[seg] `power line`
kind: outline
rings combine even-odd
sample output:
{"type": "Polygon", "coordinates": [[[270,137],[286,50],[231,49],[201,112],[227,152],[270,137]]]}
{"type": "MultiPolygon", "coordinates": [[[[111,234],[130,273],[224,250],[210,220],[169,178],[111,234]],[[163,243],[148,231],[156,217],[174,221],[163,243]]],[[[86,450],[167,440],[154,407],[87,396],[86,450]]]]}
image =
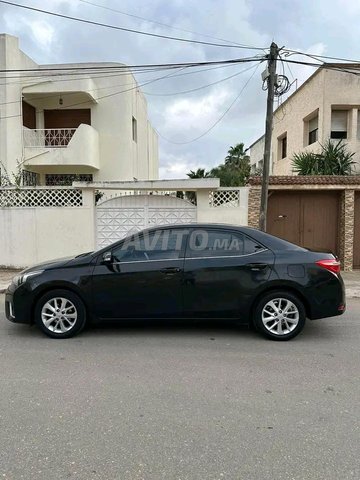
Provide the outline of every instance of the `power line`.
{"type": "MultiPolygon", "coordinates": [[[[87,72],[106,70],[131,70],[153,68],[162,68],[166,69],[174,67],[174,68],[186,66],[192,67],[201,66],[234,64],[239,63],[246,63],[252,61],[264,60],[265,56],[252,56],[250,57],[246,57],[222,60],[206,61],[200,62],[196,61],[192,62],[172,63],[154,64],[123,65],[106,66],[102,65],[94,66],[85,66],[69,67],[61,66],[53,68],[54,67],[46,67],[26,69],[0,69],[0,73],[14,73],[33,72],[38,73],[39,71],[44,72],[82,71],[87,72]]],[[[4,2],[6,0],[0,0],[0,3],[4,2]]]]}
{"type": "MultiPolygon", "coordinates": [[[[224,78],[212,83],[204,85],[194,89],[182,92],[178,92],[171,94],[156,94],[148,93],[143,91],[142,93],[148,95],[166,95],[174,95],[188,93],[210,87],[210,86],[221,83],[225,81],[241,74],[249,70],[250,69],[246,69],[241,71],[224,78]]],[[[64,98],[79,94],[75,91],[70,92],[54,92],[50,95],[48,95],[41,97],[36,97],[36,101],[52,98],[54,98],[56,95],[64,98]]],[[[105,87],[100,87],[92,89],[86,91],[96,91],[108,89],[136,84],[133,88],[140,88],[135,79],[131,83],[121,84],[109,85],[105,87]]],[[[183,74],[174,74],[164,77],[167,78],[174,78],[182,75],[186,75],[190,73],[197,73],[195,72],[187,72],[183,74]]],[[[21,99],[8,102],[4,102],[0,103],[0,105],[5,105],[19,103],[22,101],[21,99]]],[[[184,67],[179,70],[182,70],[186,67],[184,67]]]]}
{"type": "Polygon", "coordinates": [[[288,49],[284,48],[283,50],[284,52],[288,52],[291,54],[296,54],[310,57],[311,58],[318,59],[337,60],[337,61],[355,63],[360,63],[360,60],[350,59],[345,58],[328,56],[324,55],[314,54],[300,51],[288,49]]]}
{"type": "Polygon", "coordinates": [[[223,119],[235,104],[240,97],[247,86],[254,76],[260,64],[252,67],[256,69],[246,82],[243,87],[239,93],[231,103],[229,106],[217,120],[213,125],[200,135],[193,139],[189,141],[183,142],[177,142],[170,140],[162,135],[156,128],[155,130],[161,138],[169,143],[180,145],[184,145],[192,143],[202,138],[215,128],[223,119]]]}
{"type": "MultiPolygon", "coordinates": [[[[74,72],[72,73],[68,73],[37,76],[20,76],[23,79],[25,78],[25,82],[38,79],[42,80],[44,82],[65,82],[82,80],[81,76],[77,78],[59,78],[57,77],[65,76],[78,75],[74,72]]],[[[129,71],[129,72],[118,73],[114,73],[110,72],[106,75],[102,75],[103,72],[95,72],[89,76],[90,74],[86,72],[86,78],[103,79],[132,75],[133,72],[129,71]]],[[[175,73],[173,76],[174,78],[181,76],[192,75],[205,72],[219,69],[223,69],[236,66],[236,64],[230,64],[226,65],[213,66],[205,69],[191,71],[179,74],[175,73]]],[[[22,84],[24,88],[32,85],[24,84],[24,79],[19,81],[9,82],[0,83],[0,87],[9,85],[22,84]]],[[[136,75],[142,74],[150,72],[154,72],[163,71],[163,69],[157,69],[149,70],[148,69],[135,71],[136,75]]],[[[0,79],[15,78],[21,78],[17,76],[8,77],[8,76],[0,77],[0,79]]],[[[81,75],[81,72],[78,73],[81,75]]]]}
{"type": "MultiPolygon", "coordinates": [[[[36,12],[61,18],[79,22],[88,24],[107,28],[147,36],[181,42],[188,43],[203,45],[220,47],[227,48],[244,48],[236,45],[213,43],[204,41],[196,40],[191,40],[179,37],[168,36],[149,32],[112,25],[94,21],[71,16],[37,8],[19,4],[17,3],[4,0],[0,0],[0,4],[1,3],[36,12]]],[[[256,46],[255,49],[259,49],[256,46]]]]}
{"type": "Polygon", "coordinates": [[[336,64],[328,63],[325,62],[321,64],[308,62],[292,60],[286,59],[288,58],[283,58],[284,63],[289,63],[307,66],[337,71],[345,73],[347,73],[358,76],[360,75],[360,68],[358,73],[357,71],[351,70],[351,66],[347,68],[343,68],[340,64],[336,64]]]}
{"type": "Polygon", "coordinates": [[[215,37],[211,35],[177,27],[173,25],[167,24],[143,17],[109,7],[91,2],[87,0],[79,0],[80,2],[109,11],[113,12],[150,23],[157,25],[175,30],[184,32],[196,35],[209,38],[215,40],[229,43],[237,46],[241,48],[248,49],[261,50],[265,51],[266,49],[259,47],[252,46],[232,41],[218,37],[215,37]]]}
{"type": "Polygon", "coordinates": [[[236,77],[245,72],[253,68],[253,66],[246,69],[226,77],[214,82],[201,86],[196,88],[178,92],[168,93],[152,93],[144,91],[142,92],[146,95],[155,96],[171,96],[190,93],[198,91],[211,86],[219,84],[232,78],[236,77]]]}
{"type": "MultiPolygon", "coordinates": [[[[137,84],[133,87],[128,89],[116,92],[98,97],[95,100],[97,101],[102,99],[111,97],[124,93],[137,89],[141,88],[149,84],[154,83],[163,79],[168,78],[173,75],[171,71],[169,74],[156,78],[139,85],[137,84]]],[[[60,110],[87,104],[89,103],[89,99],[85,101],[79,102],[61,107],[58,109],[60,110]]],[[[0,120],[4,120],[4,119],[21,117],[21,113],[16,115],[10,115],[2,117],[0,117],[0,120]]]]}

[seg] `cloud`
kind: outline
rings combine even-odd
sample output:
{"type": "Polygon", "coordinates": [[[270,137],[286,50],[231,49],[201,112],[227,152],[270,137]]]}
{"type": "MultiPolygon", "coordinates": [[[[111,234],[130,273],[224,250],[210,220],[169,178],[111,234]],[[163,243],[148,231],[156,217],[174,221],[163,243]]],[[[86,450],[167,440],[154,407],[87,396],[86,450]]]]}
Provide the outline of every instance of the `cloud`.
{"type": "Polygon", "coordinates": [[[184,98],[173,102],[167,106],[164,112],[164,124],[167,131],[174,131],[181,135],[182,132],[191,132],[197,134],[212,125],[217,119],[224,108],[224,104],[229,100],[230,93],[227,89],[219,89],[200,98],[190,99],[184,98]]]}
{"type": "Polygon", "coordinates": [[[198,159],[190,154],[182,155],[167,154],[164,152],[162,157],[163,159],[162,165],[160,167],[159,174],[160,178],[178,178],[182,179],[187,177],[186,173],[191,170],[195,170],[200,167],[198,159]]]}
{"type": "Polygon", "coordinates": [[[53,27],[47,23],[43,21],[35,21],[30,24],[31,31],[34,38],[38,45],[42,48],[46,50],[51,50],[53,39],[54,41],[55,32],[53,27]]]}

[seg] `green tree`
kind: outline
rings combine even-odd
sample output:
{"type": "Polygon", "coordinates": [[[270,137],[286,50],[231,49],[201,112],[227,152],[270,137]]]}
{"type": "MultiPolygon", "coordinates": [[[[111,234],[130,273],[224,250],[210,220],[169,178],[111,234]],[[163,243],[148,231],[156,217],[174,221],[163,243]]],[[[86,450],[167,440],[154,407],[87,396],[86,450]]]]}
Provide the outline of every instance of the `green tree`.
{"type": "Polygon", "coordinates": [[[224,187],[236,187],[245,186],[249,177],[250,173],[250,165],[249,160],[245,160],[243,159],[239,165],[227,164],[221,164],[214,168],[210,172],[210,177],[216,177],[220,179],[220,185],[224,187]]]}
{"type": "Polygon", "coordinates": [[[210,175],[210,173],[206,171],[206,170],[202,168],[199,168],[195,171],[192,170],[186,175],[191,179],[208,178],[210,175]]]}
{"type": "Polygon", "coordinates": [[[244,160],[246,156],[244,148],[244,143],[240,143],[233,146],[235,147],[231,146],[226,157],[225,158],[225,164],[228,165],[228,164],[235,165],[240,165],[243,160],[244,160]]]}
{"type": "MultiPolygon", "coordinates": [[[[220,179],[220,185],[224,187],[237,187],[246,185],[248,179],[250,175],[250,159],[245,152],[243,143],[238,144],[230,147],[224,162],[213,168],[209,172],[202,168],[199,168],[195,171],[191,171],[186,175],[190,178],[204,178],[215,177],[220,179]]],[[[191,192],[187,192],[186,196],[192,201],[194,196],[191,192]]]]}
{"type": "Polygon", "coordinates": [[[337,142],[333,142],[330,138],[323,146],[322,144],[320,153],[308,152],[302,152],[294,154],[292,162],[293,170],[299,175],[351,175],[353,172],[353,166],[355,162],[353,160],[354,153],[348,151],[346,144],[344,143],[342,139],[337,142]]]}

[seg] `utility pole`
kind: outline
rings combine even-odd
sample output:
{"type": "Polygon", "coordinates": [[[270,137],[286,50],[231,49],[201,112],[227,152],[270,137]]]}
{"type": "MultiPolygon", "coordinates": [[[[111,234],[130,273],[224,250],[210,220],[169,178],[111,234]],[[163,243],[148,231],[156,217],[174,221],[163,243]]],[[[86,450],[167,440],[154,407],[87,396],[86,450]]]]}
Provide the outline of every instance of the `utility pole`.
{"type": "Polygon", "coordinates": [[[270,168],[271,146],[273,119],[273,107],[275,91],[276,73],[276,64],[279,48],[273,41],[270,47],[270,53],[268,63],[268,72],[267,83],[268,87],[266,119],[265,132],[265,144],[264,148],[263,171],[262,180],[261,201],[260,208],[259,227],[261,231],[266,231],[266,224],[268,201],[268,192],[270,168]]]}

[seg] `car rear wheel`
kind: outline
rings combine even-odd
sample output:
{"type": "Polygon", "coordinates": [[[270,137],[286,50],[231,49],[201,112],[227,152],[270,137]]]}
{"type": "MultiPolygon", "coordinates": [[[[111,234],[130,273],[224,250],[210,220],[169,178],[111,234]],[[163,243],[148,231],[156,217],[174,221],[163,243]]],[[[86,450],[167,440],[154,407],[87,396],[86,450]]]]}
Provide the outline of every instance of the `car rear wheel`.
{"type": "Polygon", "coordinates": [[[260,300],[256,306],[253,319],[256,329],[269,339],[282,341],[292,339],[303,330],[306,318],[306,312],[303,304],[296,295],[285,291],[276,291],[264,295],[260,300]]]}
{"type": "Polygon", "coordinates": [[[77,334],[84,328],[86,320],[86,311],[83,303],[79,297],[72,292],[65,290],[54,290],[45,294],[38,302],[35,309],[35,322],[45,334],[52,338],[69,338],[77,334]]]}

